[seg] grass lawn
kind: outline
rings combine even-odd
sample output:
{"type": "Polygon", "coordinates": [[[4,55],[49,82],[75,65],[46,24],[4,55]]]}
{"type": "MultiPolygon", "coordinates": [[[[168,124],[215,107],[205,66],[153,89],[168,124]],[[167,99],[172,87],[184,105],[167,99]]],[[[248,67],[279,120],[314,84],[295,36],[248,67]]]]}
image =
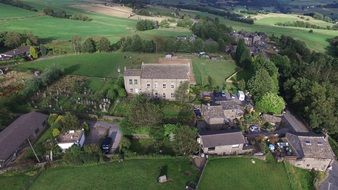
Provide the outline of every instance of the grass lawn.
{"type": "Polygon", "coordinates": [[[131,190],[135,189],[160,190],[184,189],[186,183],[195,180],[197,176],[197,170],[188,160],[181,158],[167,158],[163,159],[144,159],[128,160],[121,163],[116,162],[98,165],[71,167],[52,168],[42,172],[32,185],[30,189],[35,190],[48,190],[65,189],[69,190],[76,189],[98,189],[131,190]],[[157,179],[160,174],[161,167],[167,167],[167,174],[170,181],[164,184],[158,184],[157,179]]]}
{"type": "Polygon", "coordinates": [[[268,163],[260,160],[256,160],[254,165],[249,158],[211,158],[208,163],[204,173],[201,180],[200,186],[199,190],[208,190],[231,189],[238,189],[245,190],[256,189],[267,190],[271,189],[278,190],[287,190],[291,189],[291,185],[287,174],[284,165],[281,163],[268,163]]]}
{"type": "Polygon", "coordinates": [[[43,59],[38,60],[34,62],[29,62],[22,64],[18,66],[19,69],[30,70],[39,69],[37,70],[42,70],[54,64],[60,67],[65,69],[66,74],[78,75],[92,77],[111,77],[115,78],[119,76],[118,69],[119,68],[122,74],[124,67],[131,68],[138,68],[142,62],[153,62],[158,60],[161,55],[157,54],[146,54],[128,53],[114,52],[112,53],[99,53],[89,54],[71,55],[61,56],[43,59]]]}
{"type": "Polygon", "coordinates": [[[208,84],[208,76],[212,77],[214,81],[214,86],[218,86],[222,87],[225,82],[225,79],[235,72],[237,68],[237,67],[234,61],[229,59],[230,60],[212,60],[200,58],[194,58],[193,61],[193,70],[197,84],[199,84],[203,85],[208,84]]]}
{"type": "Polygon", "coordinates": [[[19,174],[17,175],[0,175],[0,180],[1,190],[18,190],[27,189],[31,182],[32,184],[33,180],[34,177],[26,174],[19,174]]]}

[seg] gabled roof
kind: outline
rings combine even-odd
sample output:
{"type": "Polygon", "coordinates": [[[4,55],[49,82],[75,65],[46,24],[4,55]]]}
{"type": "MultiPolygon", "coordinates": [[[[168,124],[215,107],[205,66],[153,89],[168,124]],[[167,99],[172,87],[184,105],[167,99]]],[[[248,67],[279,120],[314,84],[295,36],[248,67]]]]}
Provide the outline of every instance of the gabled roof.
{"type": "Polygon", "coordinates": [[[35,130],[43,127],[43,123],[47,120],[48,116],[44,114],[36,112],[31,112],[26,114],[22,115],[12,123],[0,133],[0,160],[7,160],[30,136],[35,134],[35,130]]]}
{"type": "Polygon", "coordinates": [[[247,142],[246,141],[242,133],[243,132],[238,131],[236,132],[221,132],[209,134],[208,133],[204,134],[200,134],[201,142],[205,148],[220,146],[231,145],[243,144],[247,142]]]}
{"type": "Polygon", "coordinates": [[[315,158],[330,159],[334,159],[334,154],[329,144],[325,138],[324,136],[319,136],[302,134],[296,135],[298,134],[286,133],[286,138],[296,153],[298,158],[315,158]]]}
{"type": "Polygon", "coordinates": [[[142,64],[141,73],[141,77],[144,79],[189,79],[189,65],[187,64],[142,64]]]}
{"type": "Polygon", "coordinates": [[[124,73],[125,76],[141,76],[141,69],[126,69],[126,71],[124,73]]]}

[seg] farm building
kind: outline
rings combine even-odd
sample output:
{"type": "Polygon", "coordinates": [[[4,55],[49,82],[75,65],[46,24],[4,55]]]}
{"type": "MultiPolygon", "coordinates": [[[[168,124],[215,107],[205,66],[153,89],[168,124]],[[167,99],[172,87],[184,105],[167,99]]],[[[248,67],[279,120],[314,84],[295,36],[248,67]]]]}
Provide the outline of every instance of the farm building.
{"type": "Polygon", "coordinates": [[[197,140],[201,147],[202,151],[206,154],[227,155],[238,154],[242,154],[252,150],[247,150],[245,149],[245,145],[247,142],[245,138],[242,133],[243,132],[237,131],[234,132],[216,131],[214,132],[209,132],[201,133],[199,134],[199,138],[197,140]]]}
{"type": "Polygon", "coordinates": [[[64,151],[68,149],[74,145],[80,146],[81,148],[84,144],[85,140],[85,135],[83,130],[69,130],[69,131],[65,133],[60,135],[57,140],[58,144],[59,147],[64,151]]]}
{"type": "Polygon", "coordinates": [[[18,152],[27,145],[28,141],[26,140],[28,139],[32,141],[36,139],[41,133],[47,125],[46,121],[47,121],[48,116],[44,114],[36,112],[32,112],[22,115],[12,123],[0,133],[0,167],[4,167],[8,163],[16,158],[18,152]]]}
{"type": "Polygon", "coordinates": [[[287,133],[286,138],[288,142],[294,151],[296,155],[296,159],[287,159],[290,163],[298,167],[306,169],[313,169],[321,171],[325,171],[335,159],[334,154],[328,142],[328,139],[323,136],[317,136],[309,134],[297,134],[287,133]]]}

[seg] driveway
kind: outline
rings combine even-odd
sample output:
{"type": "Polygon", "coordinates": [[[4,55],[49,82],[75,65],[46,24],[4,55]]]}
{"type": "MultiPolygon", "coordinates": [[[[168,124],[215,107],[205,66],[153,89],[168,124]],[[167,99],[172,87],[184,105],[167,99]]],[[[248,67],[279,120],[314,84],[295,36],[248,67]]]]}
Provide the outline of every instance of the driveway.
{"type": "Polygon", "coordinates": [[[287,110],[285,114],[284,114],[282,119],[286,125],[292,129],[296,132],[309,132],[308,128],[299,120],[287,110]]]}
{"type": "Polygon", "coordinates": [[[112,153],[117,149],[118,149],[122,136],[122,134],[118,126],[115,124],[99,121],[95,122],[89,121],[91,122],[87,122],[90,127],[90,132],[88,136],[87,135],[85,144],[100,144],[105,137],[111,137],[113,142],[112,143],[111,153],[112,153]]]}
{"type": "Polygon", "coordinates": [[[332,170],[329,170],[329,175],[325,181],[320,185],[320,190],[338,190],[338,162],[336,161],[335,160],[332,166],[332,170]]]}

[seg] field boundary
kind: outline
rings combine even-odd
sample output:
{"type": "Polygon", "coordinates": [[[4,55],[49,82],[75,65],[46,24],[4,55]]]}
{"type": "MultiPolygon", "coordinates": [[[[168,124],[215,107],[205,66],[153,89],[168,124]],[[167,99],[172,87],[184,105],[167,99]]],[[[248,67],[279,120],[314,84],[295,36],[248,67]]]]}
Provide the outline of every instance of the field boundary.
{"type": "Polygon", "coordinates": [[[198,190],[199,186],[201,181],[206,167],[208,163],[209,159],[207,157],[206,162],[203,167],[200,175],[199,178],[198,182],[196,186],[196,190],[198,190]]]}

